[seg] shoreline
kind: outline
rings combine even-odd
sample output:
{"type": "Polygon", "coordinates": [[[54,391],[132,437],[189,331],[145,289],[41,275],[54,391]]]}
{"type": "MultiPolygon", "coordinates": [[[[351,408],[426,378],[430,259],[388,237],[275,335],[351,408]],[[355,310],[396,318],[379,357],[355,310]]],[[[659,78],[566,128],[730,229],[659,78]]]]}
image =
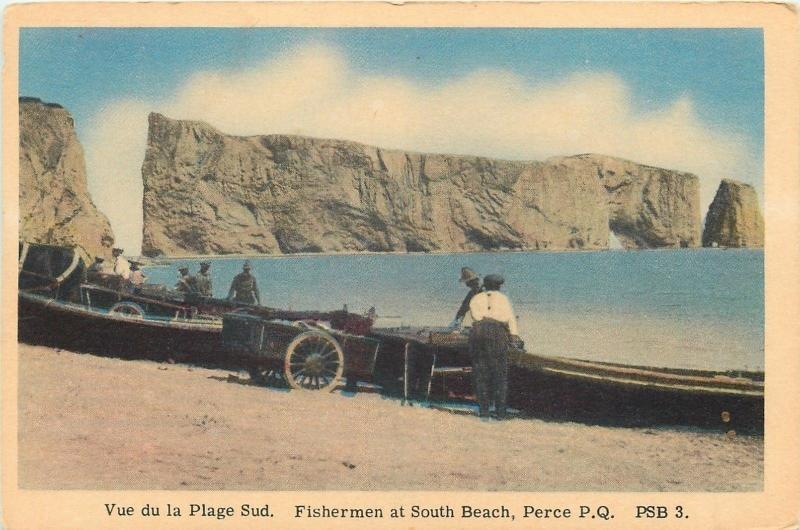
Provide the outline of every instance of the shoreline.
{"type": "Polygon", "coordinates": [[[736,248],[714,247],[671,248],[613,249],[553,249],[543,250],[521,249],[494,250],[456,251],[445,251],[441,250],[422,252],[392,251],[351,251],[330,253],[320,252],[313,252],[282,254],[195,254],[181,256],[159,256],[155,257],[141,256],[126,256],[146,266],[163,262],[172,262],[184,260],[216,259],[223,260],[246,259],[271,259],[317,257],[362,256],[446,256],[510,254],[576,254],[613,252],[618,253],[643,252],[665,252],[678,251],[682,252],[727,251],[763,252],[763,248],[748,247],[736,248]]]}

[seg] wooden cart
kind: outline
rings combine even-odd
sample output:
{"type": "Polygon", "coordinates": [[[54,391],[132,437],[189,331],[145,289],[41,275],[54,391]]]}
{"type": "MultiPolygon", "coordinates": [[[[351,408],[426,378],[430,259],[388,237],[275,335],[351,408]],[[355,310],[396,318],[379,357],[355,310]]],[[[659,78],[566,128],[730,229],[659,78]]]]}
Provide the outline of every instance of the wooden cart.
{"type": "Polygon", "coordinates": [[[291,388],[331,392],[346,377],[350,385],[357,380],[371,379],[381,343],[376,339],[333,328],[325,318],[326,313],[319,313],[315,319],[291,320],[270,318],[262,314],[254,314],[245,310],[226,313],[223,317],[222,340],[225,351],[243,362],[255,379],[265,379],[280,373],[291,388]]]}

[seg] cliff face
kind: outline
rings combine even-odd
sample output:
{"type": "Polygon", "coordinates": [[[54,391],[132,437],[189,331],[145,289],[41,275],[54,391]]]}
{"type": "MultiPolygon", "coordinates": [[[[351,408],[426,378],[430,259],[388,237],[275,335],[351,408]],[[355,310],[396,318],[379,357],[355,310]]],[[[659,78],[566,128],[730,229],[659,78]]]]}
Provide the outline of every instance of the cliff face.
{"type": "Polygon", "coordinates": [[[703,246],[712,246],[717,245],[727,247],[754,247],[759,248],[764,246],[764,224],[755,190],[751,185],[726,179],[721,182],[707,215],[702,241],[703,246]]]}
{"type": "Polygon", "coordinates": [[[97,210],[88,193],[83,151],[75,133],[71,115],[59,105],[44,103],[34,98],[20,98],[20,167],[19,171],[20,239],[32,242],[79,247],[86,258],[98,255],[109,257],[114,238],[108,219],[97,210]]]}
{"type": "Polygon", "coordinates": [[[144,254],[174,256],[198,254],[375,251],[462,251],[496,249],[607,249],[610,226],[623,235],[622,242],[633,247],[668,246],[696,246],[699,242],[698,178],[596,155],[549,159],[544,162],[514,162],[475,157],[415,153],[381,149],[351,142],[280,135],[245,137],[226,136],[205,123],[173,120],[151,113],[147,151],[142,171],[144,186],[144,254]]]}

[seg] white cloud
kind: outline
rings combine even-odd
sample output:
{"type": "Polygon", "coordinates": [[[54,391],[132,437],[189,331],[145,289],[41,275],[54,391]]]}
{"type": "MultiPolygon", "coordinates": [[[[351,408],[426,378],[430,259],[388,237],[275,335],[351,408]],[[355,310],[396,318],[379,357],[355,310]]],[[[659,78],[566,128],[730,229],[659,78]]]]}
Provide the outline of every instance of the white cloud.
{"type": "Polygon", "coordinates": [[[159,101],[126,100],[111,103],[96,113],[86,145],[91,190],[96,203],[110,218],[119,241],[132,251],[137,251],[141,236],[141,167],[145,153],[148,111],[157,111],[175,119],[203,120],[227,133],[242,135],[281,133],[347,139],[389,148],[519,159],[541,159],[551,156],[592,152],[623,157],[645,164],[692,172],[701,177],[701,197],[703,210],[711,202],[720,178],[731,177],[757,184],[761,196],[760,171],[745,138],[703,123],[693,108],[691,97],[686,95],[666,106],[637,113],[632,106],[630,88],[614,73],[582,73],[549,83],[531,84],[508,70],[482,70],[436,85],[392,75],[365,74],[355,70],[341,52],[327,45],[310,43],[257,66],[237,70],[195,73],[171,96],[159,101]]]}

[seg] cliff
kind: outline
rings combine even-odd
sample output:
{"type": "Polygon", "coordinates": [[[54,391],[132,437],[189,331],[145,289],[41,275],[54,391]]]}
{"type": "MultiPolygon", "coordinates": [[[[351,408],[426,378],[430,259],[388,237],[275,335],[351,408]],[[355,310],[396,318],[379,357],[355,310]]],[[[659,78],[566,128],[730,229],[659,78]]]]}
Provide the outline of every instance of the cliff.
{"type": "Polygon", "coordinates": [[[20,138],[19,166],[20,239],[33,242],[79,247],[87,259],[97,255],[109,257],[114,238],[108,219],[95,207],[88,193],[83,151],[75,133],[73,120],[69,112],[59,105],[43,102],[34,98],[19,98],[20,138]]]}
{"type": "Polygon", "coordinates": [[[607,249],[611,227],[630,248],[698,246],[700,233],[698,177],[596,155],[555,158],[540,162],[503,161],[479,157],[426,154],[383,149],[346,141],[279,135],[239,137],[224,134],[201,122],[171,120],[159,114],[150,114],[147,152],[142,170],[144,187],[143,254],[175,256],[198,254],[376,251],[466,251],[500,249],[607,249]]]}
{"type": "Polygon", "coordinates": [[[751,185],[724,178],[720,184],[714,199],[709,208],[703,233],[702,244],[707,247],[717,245],[725,247],[753,247],[760,248],[764,246],[764,224],[755,189],[751,185]]]}

